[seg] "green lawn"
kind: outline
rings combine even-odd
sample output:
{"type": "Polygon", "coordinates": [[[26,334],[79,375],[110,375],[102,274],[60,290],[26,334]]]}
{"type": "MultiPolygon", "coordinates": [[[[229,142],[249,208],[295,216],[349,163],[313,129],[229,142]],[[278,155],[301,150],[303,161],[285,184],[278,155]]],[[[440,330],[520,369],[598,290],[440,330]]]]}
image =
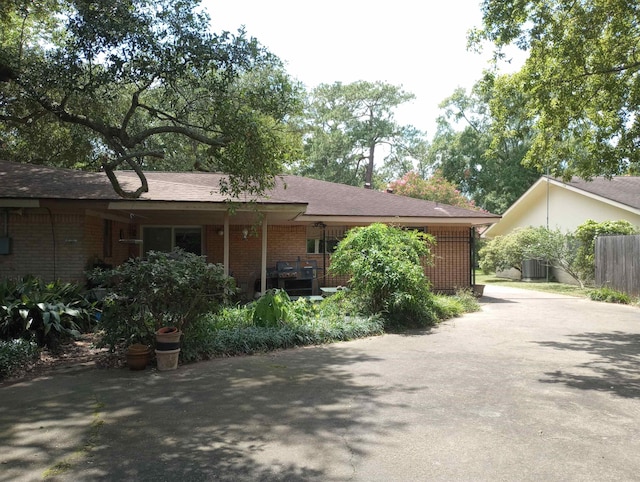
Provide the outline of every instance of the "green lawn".
{"type": "Polygon", "coordinates": [[[531,290],[555,293],[588,298],[591,289],[587,288],[581,288],[576,285],[572,285],[554,282],[526,282],[506,279],[497,277],[493,274],[487,275],[483,274],[481,270],[476,270],[476,284],[494,285],[512,287],[531,290]]]}

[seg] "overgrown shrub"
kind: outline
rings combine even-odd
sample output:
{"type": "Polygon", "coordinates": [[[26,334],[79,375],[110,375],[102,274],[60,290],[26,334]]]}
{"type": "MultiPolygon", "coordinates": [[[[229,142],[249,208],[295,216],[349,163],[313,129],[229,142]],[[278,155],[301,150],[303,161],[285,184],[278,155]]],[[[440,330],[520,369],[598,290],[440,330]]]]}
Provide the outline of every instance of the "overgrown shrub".
{"type": "Polygon", "coordinates": [[[512,268],[522,271],[522,262],[529,259],[548,259],[549,251],[548,247],[550,236],[550,231],[543,227],[525,227],[515,229],[509,234],[502,236],[498,236],[488,241],[485,245],[479,252],[480,259],[479,263],[480,267],[485,274],[491,272],[500,271],[512,268]]]}
{"type": "Polygon", "coordinates": [[[22,339],[17,339],[9,341],[0,341],[0,380],[10,377],[18,371],[36,361],[39,357],[40,350],[36,343],[22,339]]]}
{"type": "Polygon", "coordinates": [[[215,312],[229,300],[237,292],[234,279],[225,275],[223,265],[207,263],[204,257],[177,249],[169,253],[149,251],[146,258],[132,259],[113,269],[105,272],[93,272],[90,276],[93,281],[107,287],[109,294],[104,303],[104,310],[101,322],[103,337],[101,344],[113,348],[121,343],[129,344],[135,342],[152,345],[155,331],[164,326],[175,326],[186,334],[192,321],[209,312],[215,312]]]}
{"type": "Polygon", "coordinates": [[[589,292],[589,296],[591,300],[598,301],[602,301],[611,303],[626,304],[630,304],[632,301],[631,297],[625,293],[616,290],[608,287],[603,287],[598,289],[595,289],[589,292]]]}
{"type": "Polygon", "coordinates": [[[337,275],[350,275],[348,297],[353,297],[358,308],[366,315],[381,314],[389,324],[401,326],[419,326],[434,323],[433,302],[428,280],[424,274],[423,264],[431,263],[431,247],[436,241],[432,236],[413,230],[406,230],[377,223],[366,227],[352,228],[338,245],[332,256],[330,271],[337,275]]]}
{"type": "Polygon", "coordinates": [[[19,338],[36,341],[39,346],[54,346],[63,339],[79,336],[83,332],[91,331],[94,321],[94,304],[87,299],[84,287],[76,283],[46,282],[31,275],[18,280],[6,280],[0,283],[0,340],[10,340],[19,338]]]}

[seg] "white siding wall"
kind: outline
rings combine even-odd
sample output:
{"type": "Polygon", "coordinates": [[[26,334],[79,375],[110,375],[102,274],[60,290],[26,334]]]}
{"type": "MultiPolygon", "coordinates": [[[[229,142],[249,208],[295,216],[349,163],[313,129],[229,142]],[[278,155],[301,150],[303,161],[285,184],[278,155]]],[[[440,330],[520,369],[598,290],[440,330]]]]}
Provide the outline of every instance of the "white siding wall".
{"type": "MultiPolygon", "coordinates": [[[[573,231],[587,220],[592,219],[598,222],[613,220],[626,220],[640,227],[640,216],[626,210],[549,183],[549,229],[557,228],[564,232],[573,231]]],[[[502,220],[492,228],[488,236],[493,237],[506,234],[518,227],[536,226],[547,226],[547,188],[546,183],[541,183],[536,189],[529,192],[526,199],[524,199],[505,214],[502,220]]]]}

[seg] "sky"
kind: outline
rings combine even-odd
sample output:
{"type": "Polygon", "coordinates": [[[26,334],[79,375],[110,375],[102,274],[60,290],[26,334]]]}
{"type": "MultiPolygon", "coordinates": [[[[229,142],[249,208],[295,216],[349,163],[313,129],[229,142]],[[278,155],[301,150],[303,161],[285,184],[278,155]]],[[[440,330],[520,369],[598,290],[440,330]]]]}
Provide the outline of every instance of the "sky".
{"type": "MultiPolygon", "coordinates": [[[[288,73],[311,89],[322,83],[366,81],[382,81],[398,86],[415,95],[416,99],[396,110],[396,120],[403,125],[410,124],[426,133],[429,139],[435,134],[436,118],[441,112],[438,105],[459,87],[469,90],[480,77],[491,55],[490,48],[479,54],[467,50],[467,32],[481,23],[480,0],[395,0],[387,2],[376,0],[325,0],[321,2],[297,0],[203,0],[202,4],[210,15],[213,32],[225,30],[235,32],[243,25],[248,35],[254,37],[285,62],[288,73]]],[[[503,72],[515,68],[512,64],[506,66],[503,72]]]]}

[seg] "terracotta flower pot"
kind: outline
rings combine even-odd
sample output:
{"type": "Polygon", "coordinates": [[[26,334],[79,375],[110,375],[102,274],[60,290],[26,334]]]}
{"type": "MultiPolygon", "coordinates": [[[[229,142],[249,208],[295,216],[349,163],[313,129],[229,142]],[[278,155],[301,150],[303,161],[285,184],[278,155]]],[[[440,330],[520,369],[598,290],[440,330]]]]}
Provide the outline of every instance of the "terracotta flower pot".
{"type": "Polygon", "coordinates": [[[182,332],[175,327],[164,327],[159,329],[156,333],[156,350],[160,350],[163,351],[179,349],[180,347],[180,340],[182,332]]]}
{"type": "Polygon", "coordinates": [[[135,344],[128,347],[126,354],[127,366],[132,370],[144,370],[149,363],[151,356],[151,352],[150,348],[146,345],[140,344],[135,344]]]}

